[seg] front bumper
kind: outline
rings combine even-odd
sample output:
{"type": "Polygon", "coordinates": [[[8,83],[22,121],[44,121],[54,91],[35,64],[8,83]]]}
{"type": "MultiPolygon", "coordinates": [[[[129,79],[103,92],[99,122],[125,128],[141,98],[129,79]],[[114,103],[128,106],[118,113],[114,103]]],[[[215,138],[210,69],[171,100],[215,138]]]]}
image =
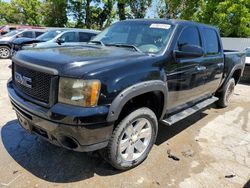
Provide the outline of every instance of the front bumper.
{"type": "Polygon", "coordinates": [[[23,128],[25,128],[28,132],[37,134],[41,136],[52,143],[63,147],[69,149],[77,151],[92,151],[100,149],[106,147],[113,130],[113,122],[107,122],[106,119],[109,109],[107,106],[100,106],[92,108],[87,108],[79,107],[57,103],[49,109],[42,107],[20,97],[14,89],[12,81],[9,81],[7,85],[8,93],[13,107],[16,112],[19,121],[23,128]]]}

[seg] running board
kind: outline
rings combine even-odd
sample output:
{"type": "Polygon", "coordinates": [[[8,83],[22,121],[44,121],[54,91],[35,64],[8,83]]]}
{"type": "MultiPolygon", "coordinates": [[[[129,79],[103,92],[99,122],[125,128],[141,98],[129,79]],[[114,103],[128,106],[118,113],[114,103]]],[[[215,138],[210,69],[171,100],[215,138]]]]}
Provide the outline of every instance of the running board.
{"type": "Polygon", "coordinates": [[[168,125],[168,126],[172,125],[177,122],[189,116],[206,107],[218,100],[218,98],[216,97],[212,97],[198,103],[193,106],[182,111],[169,117],[166,119],[161,120],[162,123],[168,125]]]}

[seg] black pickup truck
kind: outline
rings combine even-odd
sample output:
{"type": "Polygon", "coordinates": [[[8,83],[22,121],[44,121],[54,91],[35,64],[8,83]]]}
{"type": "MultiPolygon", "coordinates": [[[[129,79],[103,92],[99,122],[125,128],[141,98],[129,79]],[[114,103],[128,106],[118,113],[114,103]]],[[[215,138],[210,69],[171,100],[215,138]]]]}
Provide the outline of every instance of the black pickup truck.
{"type": "Polygon", "coordinates": [[[244,69],[245,54],[237,52],[224,52],[218,30],[213,27],[193,22],[176,20],[156,19],[149,20],[138,19],[117,22],[99,34],[89,43],[82,46],[72,47],[62,47],[50,49],[36,49],[17,52],[12,60],[12,78],[7,85],[10,99],[19,121],[22,126],[31,133],[35,133],[55,144],[71,150],[85,152],[89,151],[100,150],[103,157],[114,167],[121,170],[129,169],[141,163],[148,155],[156,139],[158,130],[158,122],[170,126],[214,102],[220,107],[226,107],[244,69]]]}

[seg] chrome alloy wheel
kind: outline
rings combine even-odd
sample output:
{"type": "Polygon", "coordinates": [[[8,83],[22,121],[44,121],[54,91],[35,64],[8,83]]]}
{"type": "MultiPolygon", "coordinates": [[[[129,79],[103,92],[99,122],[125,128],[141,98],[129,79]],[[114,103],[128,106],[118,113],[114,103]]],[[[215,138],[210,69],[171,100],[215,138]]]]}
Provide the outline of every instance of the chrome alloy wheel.
{"type": "Polygon", "coordinates": [[[10,50],[8,48],[4,47],[0,47],[0,58],[8,58],[10,55],[10,50]]]}
{"type": "Polygon", "coordinates": [[[120,154],[123,159],[127,161],[132,161],[137,159],[142,156],[142,155],[148,147],[152,136],[152,126],[150,122],[145,118],[139,118],[134,121],[128,126],[127,127],[121,137],[119,144],[119,148],[120,154]]]}
{"type": "Polygon", "coordinates": [[[234,82],[233,84],[232,82],[228,88],[227,92],[226,93],[226,101],[229,102],[230,102],[232,96],[233,96],[235,86],[234,82]]]}

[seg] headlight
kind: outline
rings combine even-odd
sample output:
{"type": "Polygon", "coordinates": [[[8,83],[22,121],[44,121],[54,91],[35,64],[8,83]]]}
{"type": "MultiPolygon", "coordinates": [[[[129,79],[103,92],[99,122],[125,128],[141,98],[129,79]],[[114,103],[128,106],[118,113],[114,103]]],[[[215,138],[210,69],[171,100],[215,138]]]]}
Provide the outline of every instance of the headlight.
{"type": "Polygon", "coordinates": [[[59,83],[59,91],[58,98],[59,102],[69,104],[80,106],[88,107],[92,107],[97,105],[100,89],[101,85],[99,80],[83,80],[79,79],[65,78],[61,77],[59,83]]]}

